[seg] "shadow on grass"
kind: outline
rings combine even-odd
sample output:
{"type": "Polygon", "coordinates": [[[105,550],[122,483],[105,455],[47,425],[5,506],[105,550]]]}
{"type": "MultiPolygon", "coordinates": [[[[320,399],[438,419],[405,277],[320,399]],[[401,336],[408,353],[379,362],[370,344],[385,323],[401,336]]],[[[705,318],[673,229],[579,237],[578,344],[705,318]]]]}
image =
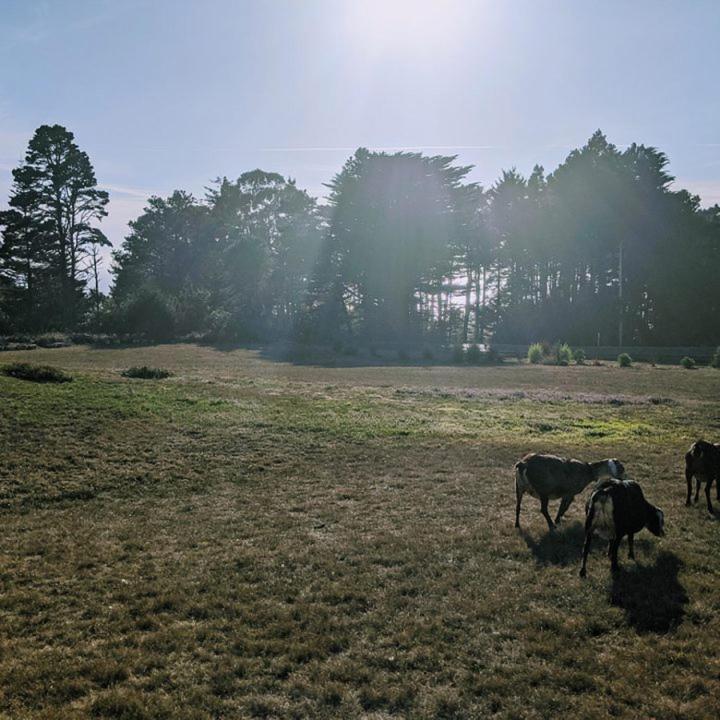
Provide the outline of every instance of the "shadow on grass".
{"type": "Polygon", "coordinates": [[[547,532],[538,541],[522,528],[520,534],[538,563],[545,565],[550,564],[563,566],[579,562],[582,552],[582,547],[584,539],[584,528],[581,523],[576,522],[571,525],[561,525],[553,532],[547,532]]]}
{"type": "Polygon", "coordinates": [[[628,623],[641,633],[655,632],[660,633],[666,632],[678,626],[682,622],[688,598],[687,592],[678,579],[678,573],[683,564],[675,554],[668,552],[660,552],[653,565],[630,564],[622,567],[613,577],[610,592],[610,603],[623,609],[628,623]]]}

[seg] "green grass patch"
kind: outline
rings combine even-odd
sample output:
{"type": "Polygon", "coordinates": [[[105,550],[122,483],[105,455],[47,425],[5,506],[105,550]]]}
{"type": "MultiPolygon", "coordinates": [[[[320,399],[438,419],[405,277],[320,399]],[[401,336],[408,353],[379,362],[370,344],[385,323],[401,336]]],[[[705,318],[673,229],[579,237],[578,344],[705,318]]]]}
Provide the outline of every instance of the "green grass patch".
{"type": "Polygon", "coordinates": [[[0,716],[30,718],[158,718],[271,717],[275,718],[452,717],[717,717],[720,710],[717,640],[720,538],[701,507],[684,508],[683,452],[696,436],[714,437],[720,428],[719,373],[639,366],[630,374],[615,367],[387,368],[330,370],[270,363],[250,353],[170,346],[106,351],[80,348],[41,350],[77,373],[74,383],[40,386],[0,375],[0,513],[2,517],[0,716]],[[596,539],[585,582],[578,578],[585,493],[574,502],[556,533],[550,536],[535,499],[525,496],[519,532],[514,527],[513,462],[532,449],[593,460],[616,456],[666,515],[668,535],[660,540],[642,532],[635,541],[636,564],[621,546],[621,573],[610,576],[605,543],[596,539]],[[169,367],[177,378],[169,383],[128,383],[118,376],[119,367],[169,367]]]}

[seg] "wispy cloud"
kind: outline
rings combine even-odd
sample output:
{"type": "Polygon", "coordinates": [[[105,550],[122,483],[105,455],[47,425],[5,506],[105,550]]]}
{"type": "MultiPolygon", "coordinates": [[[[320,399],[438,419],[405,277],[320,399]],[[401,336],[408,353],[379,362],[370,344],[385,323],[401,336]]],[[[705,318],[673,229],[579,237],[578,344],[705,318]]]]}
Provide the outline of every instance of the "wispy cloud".
{"type": "MultiPolygon", "coordinates": [[[[423,145],[401,146],[381,146],[367,145],[370,149],[382,151],[400,151],[423,150],[492,150],[501,149],[501,146],[491,145],[423,145]]],[[[302,146],[272,147],[258,148],[257,152],[271,152],[275,153],[292,152],[353,152],[359,147],[363,145],[356,146],[302,146]]]]}
{"type": "Polygon", "coordinates": [[[133,198],[146,199],[151,196],[161,194],[160,192],[143,188],[134,187],[105,183],[101,183],[100,188],[107,191],[112,194],[116,194],[133,198]]]}

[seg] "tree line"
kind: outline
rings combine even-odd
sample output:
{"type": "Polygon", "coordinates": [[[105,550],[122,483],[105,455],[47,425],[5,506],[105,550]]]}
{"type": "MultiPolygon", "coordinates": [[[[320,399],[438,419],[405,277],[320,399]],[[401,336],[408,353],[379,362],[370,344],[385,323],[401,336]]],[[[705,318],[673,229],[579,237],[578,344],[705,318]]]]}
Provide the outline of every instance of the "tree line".
{"type": "Polygon", "coordinates": [[[90,160],[64,127],[40,126],[31,140],[23,163],[14,170],[8,210],[0,212],[0,333],[82,329],[164,339],[192,335],[227,341],[290,339],[319,343],[342,341],[442,344],[560,340],[579,345],[717,345],[720,339],[720,206],[702,209],[698,197],[674,187],[664,152],[637,143],[620,150],[598,131],[548,176],[539,165],[526,177],[512,168],[487,189],[467,179],[472,167],[458,164],[455,156],[356,151],[329,183],[323,204],[280,174],[256,170],[213,182],[200,199],[179,189],[166,198],[152,197],[113,256],[111,292],[106,297],[99,288],[100,249],[109,242],[97,226],[105,215],[109,194],[99,189],[90,160]]]}

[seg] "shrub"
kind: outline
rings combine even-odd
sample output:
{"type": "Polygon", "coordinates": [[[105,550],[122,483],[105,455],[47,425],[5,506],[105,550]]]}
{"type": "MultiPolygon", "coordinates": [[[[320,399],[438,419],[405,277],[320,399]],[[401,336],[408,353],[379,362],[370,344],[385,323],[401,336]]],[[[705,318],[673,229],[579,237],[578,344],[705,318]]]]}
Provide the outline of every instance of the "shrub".
{"type": "Polygon", "coordinates": [[[211,319],[212,311],[209,291],[198,289],[189,289],[184,289],[168,303],[172,318],[172,328],[175,335],[180,336],[196,332],[207,332],[211,319]]]}
{"type": "Polygon", "coordinates": [[[14,378],[44,383],[62,383],[72,381],[72,377],[61,370],[51,366],[36,365],[18,362],[4,366],[2,370],[3,374],[14,378]]]}
{"type": "Polygon", "coordinates": [[[539,343],[533,343],[528,350],[528,361],[532,364],[538,364],[542,361],[543,355],[543,346],[539,343]]]}
{"type": "Polygon", "coordinates": [[[125,377],[137,379],[162,379],[172,376],[171,372],[162,368],[155,368],[147,366],[141,366],[137,367],[132,367],[120,373],[125,377]]]}
{"type": "Polygon", "coordinates": [[[207,327],[207,338],[212,341],[224,341],[231,338],[233,326],[231,313],[221,308],[217,308],[208,314],[207,327]]]}
{"type": "Polygon", "coordinates": [[[453,363],[458,364],[463,364],[465,361],[465,351],[463,346],[459,344],[459,345],[454,346],[452,353],[452,359],[453,363]]]}
{"type": "Polygon", "coordinates": [[[573,353],[574,362],[578,365],[584,365],[586,360],[586,354],[582,348],[576,348],[573,353]]]}
{"type": "Polygon", "coordinates": [[[37,345],[30,343],[7,343],[7,345],[4,341],[0,343],[0,351],[20,351],[33,350],[37,348],[37,345]]]}
{"type": "Polygon", "coordinates": [[[96,334],[85,332],[75,332],[69,335],[69,341],[73,344],[91,345],[95,342],[98,336],[96,334]]]}
{"type": "Polygon", "coordinates": [[[12,334],[4,338],[4,342],[10,344],[10,343],[19,344],[34,344],[34,338],[28,335],[22,334],[12,334]]]}
{"type": "Polygon", "coordinates": [[[720,368],[720,345],[716,350],[716,351],[711,361],[711,366],[715,368],[720,368]]]}
{"type": "Polygon", "coordinates": [[[46,333],[35,337],[35,344],[43,348],[56,348],[69,346],[71,343],[68,337],[61,333],[46,333]]]}
{"type": "Polygon", "coordinates": [[[145,289],[140,291],[121,306],[118,321],[121,331],[140,334],[153,341],[168,340],[173,336],[175,329],[174,317],[170,304],[163,294],[153,289],[145,289]]]}
{"type": "Polygon", "coordinates": [[[573,355],[572,351],[570,347],[566,342],[557,346],[555,352],[556,363],[561,366],[568,366],[572,360],[573,355]]]}
{"type": "Polygon", "coordinates": [[[399,349],[397,353],[398,359],[400,362],[407,362],[409,359],[409,355],[407,351],[405,349],[401,348],[402,349],[399,349]]]}
{"type": "Polygon", "coordinates": [[[626,353],[622,353],[618,356],[617,361],[620,367],[630,367],[632,364],[632,359],[630,355],[626,353]]]}
{"type": "Polygon", "coordinates": [[[425,348],[423,351],[422,355],[423,359],[427,361],[431,361],[434,360],[435,356],[433,350],[430,348],[425,348]]]}
{"type": "Polygon", "coordinates": [[[473,343],[468,349],[466,353],[466,360],[468,364],[475,365],[479,365],[482,360],[482,354],[478,345],[473,343]]]}
{"type": "Polygon", "coordinates": [[[688,356],[685,356],[681,359],[680,364],[684,369],[695,369],[696,363],[694,359],[688,356]]]}

